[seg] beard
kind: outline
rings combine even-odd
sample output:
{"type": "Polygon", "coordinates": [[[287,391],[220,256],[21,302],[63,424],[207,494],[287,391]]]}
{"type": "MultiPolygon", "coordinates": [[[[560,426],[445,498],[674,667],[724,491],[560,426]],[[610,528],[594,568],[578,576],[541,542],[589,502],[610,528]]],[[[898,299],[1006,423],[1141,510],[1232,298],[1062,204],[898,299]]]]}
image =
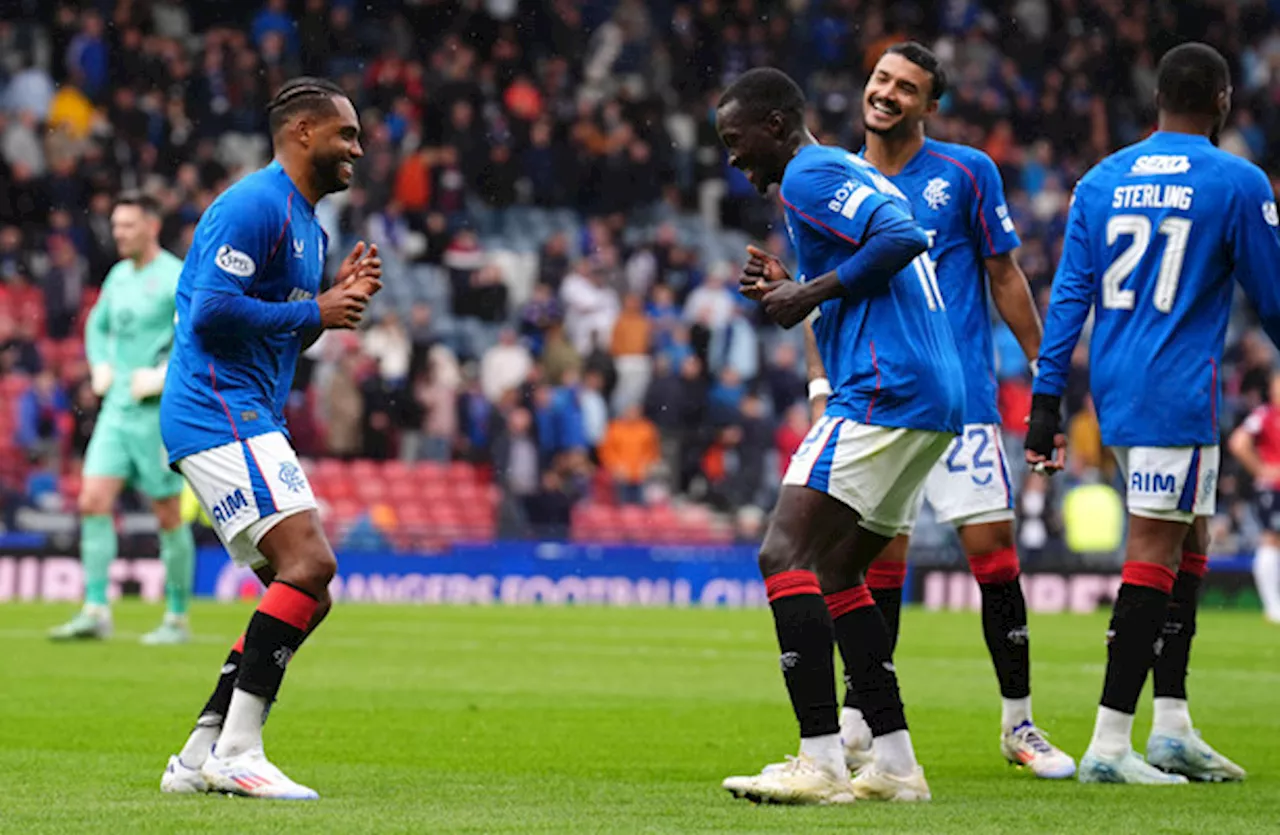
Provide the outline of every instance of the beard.
{"type": "Polygon", "coordinates": [[[910,127],[907,120],[898,113],[898,120],[890,126],[886,128],[877,127],[873,125],[864,118],[864,130],[887,139],[892,139],[904,137],[910,133],[910,127]]]}
{"type": "Polygon", "coordinates": [[[324,195],[345,190],[349,187],[349,183],[343,180],[341,172],[342,163],[350,161],[347,154],[340,152],[323,155],[316,155],[313,159],[313,173],[315,184],[324,195]]]}

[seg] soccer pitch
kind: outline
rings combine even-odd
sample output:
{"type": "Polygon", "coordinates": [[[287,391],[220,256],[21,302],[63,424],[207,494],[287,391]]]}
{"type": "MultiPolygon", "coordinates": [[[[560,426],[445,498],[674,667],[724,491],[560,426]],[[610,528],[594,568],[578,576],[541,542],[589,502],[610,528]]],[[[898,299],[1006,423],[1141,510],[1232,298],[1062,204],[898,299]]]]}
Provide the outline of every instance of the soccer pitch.
{"type": "MultiPolygon", "coordinates": [[[[724,833],[890,831],[897,833],[1260,833],[1280,830],[1280,711],[1280,632],[1252,614],[1202,613],[1190,684],[1193,713],[1208,741],[1251,771],[1246,784],[1161,787],[1083,786],[1073,781],[1043,782],[1005,765],[998,752],[998,696],[976,615],[906,611],[897,660],[912,733],[935,797],[931,804],[809,808],[759,807],[729,798],[719,781],[796,752],[795,728],[778,669],[771,621],[766,611],[340,606],[294,662],[266,731],[268,751],[286,773],[321,792],[319,803],[291,803],[161,795],[157,783],[168,756],[180,747],[249,608],[201,604],[192,613],[199,640],[186,648],[142,648],[135,638],[159,619],[159,607],[126,602],[116,607],[117,638],[106,644],[51,645],[42,635],[69,611],[66,606],[0,605],[0,636],[6,649],[0,702],[0,831],[19,833],[346,833],[369,832],[724,833]]],[[[1078,758],[1087,743],[1100,687],[1106,617],[1031,616],[1035,715],[1057,743],[1078,758]]],[[[1145,693],[1134,736],[1142,746],[1149,728],[1149,695],[1145,693]]]]}

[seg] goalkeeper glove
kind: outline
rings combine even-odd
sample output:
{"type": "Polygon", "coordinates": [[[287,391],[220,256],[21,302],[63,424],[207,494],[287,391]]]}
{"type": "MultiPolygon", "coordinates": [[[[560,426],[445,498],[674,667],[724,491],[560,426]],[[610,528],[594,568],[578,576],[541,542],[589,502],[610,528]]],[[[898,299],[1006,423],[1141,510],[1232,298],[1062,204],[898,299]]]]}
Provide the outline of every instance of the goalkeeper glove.
{"type": "Polygon", "coordinates": [[[92,366],[91,371],[91,388],[95,395],[99,397],[104,397],[110,388],[113,380],[113,370],[109,363],[101,362],[92,366]]]}
{"type": "Polygon", "coordinates": [[[166,373],[168,365],[162,365],[154,368],[144,368],[135,370],[132,374],[130,382],[131,395],[136,402],[159,396],[163,391],[166,373]]]}

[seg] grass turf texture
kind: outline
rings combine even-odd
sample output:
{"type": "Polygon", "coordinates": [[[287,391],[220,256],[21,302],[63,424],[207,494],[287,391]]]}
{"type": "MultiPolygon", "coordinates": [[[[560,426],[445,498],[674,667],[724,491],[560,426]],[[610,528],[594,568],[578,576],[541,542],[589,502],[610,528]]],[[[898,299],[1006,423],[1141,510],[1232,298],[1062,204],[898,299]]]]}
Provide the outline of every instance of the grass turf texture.
{"type": "MultiPolygon", "coordinates": [[[[750,773],[796,749],[794,722],[786,702],[767,611],[734,611],[340,606],[294,662],[267,729],[268,751],[289,775],[321,792],[319,803],[267,802],[217,796],[173,797],[157,790],[165,759],[180,747],[226,653],[251,611],[245,606],[197,605],[192,613],[199,640],[188,647],[143,648],[135,637],[158,622],[159,608],[128,602],[116,607],[117,638],[106,644],[51,645],[43,632],[72,611],[63,605],[0,605],[0,638],[5,646],[0,711],[0,831],[86,833],[547,832],[754,832],[1036,833],[1066,832],[1253,833],[1276,831],[1280,798],[1280,716],[1275,709],[1280,670],[1280,631],[1250,614],[1202,613],[1191,684],[1194,714],[1207,739],[1252,772],[1243,786],[1128,787],[1040,781],[1006,765],[998,753],[998,697],[976,614],[907,612],[897,660],[914,739],[936,800],[919,806],[861,803],[845,808],[760,807],[731,799],[718,784],[728,774],[750,773]]],[[[1101,680],[1105,617],[1033,616],[1035,717],[1077,759],[1088,741],[1101,680]]],[[[1150,700],[1145,694],[1134,734],[1141,748],[1149,728],[1150,700]]]]}

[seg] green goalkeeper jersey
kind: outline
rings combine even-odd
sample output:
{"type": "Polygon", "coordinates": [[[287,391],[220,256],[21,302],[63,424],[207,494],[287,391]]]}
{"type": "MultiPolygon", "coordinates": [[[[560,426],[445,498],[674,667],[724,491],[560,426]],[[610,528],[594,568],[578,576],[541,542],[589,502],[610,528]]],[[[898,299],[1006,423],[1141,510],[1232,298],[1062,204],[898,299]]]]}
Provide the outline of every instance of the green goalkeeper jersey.
{"type": "Polygon", "coordinates": [[[131,376],[135,370],[160,366],[166,363],[174,336],[175,294],[183,263],[181,259],[162,248],[156,257],[142,269],[137,269],[132,260],[122,260],[111,269],[104,280],[101,293],[86,322],[85,343],[87,358],[92,366],[107,362],[113,371],[111,385],[103,401],[103,410],[126,411],[144,406],[158,409],[159,397],[149,398],[141,404],[133,399],[130,389],[131,376]]]}

